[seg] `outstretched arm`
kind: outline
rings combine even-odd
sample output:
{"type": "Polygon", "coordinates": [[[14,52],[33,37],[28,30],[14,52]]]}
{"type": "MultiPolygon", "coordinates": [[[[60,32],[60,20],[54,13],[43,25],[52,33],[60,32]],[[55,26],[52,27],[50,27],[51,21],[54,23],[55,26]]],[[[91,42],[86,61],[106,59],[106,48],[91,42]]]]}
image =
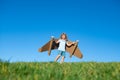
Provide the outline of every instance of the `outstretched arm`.
{"type": "Polygon", "coordinates": [[[71,46],[71,45],[75,44],[75,42],[69,43],[67,41],[67,46],[71,46]]]}
{"type": "Polygon", "coordinates": [[[58,44],[59,43],[59,39],[55,42],[58,44]]]}

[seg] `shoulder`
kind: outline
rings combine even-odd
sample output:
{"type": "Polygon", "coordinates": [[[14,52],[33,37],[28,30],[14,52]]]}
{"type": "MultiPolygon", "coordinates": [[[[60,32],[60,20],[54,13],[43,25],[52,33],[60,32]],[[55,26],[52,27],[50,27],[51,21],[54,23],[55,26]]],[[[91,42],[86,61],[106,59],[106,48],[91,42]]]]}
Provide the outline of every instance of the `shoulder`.
{"type": "Polygon", "coordinates": [[[66,40],[66,44],[68,41],[69,40],[66,40]]]}
{"type": "Polygon", "coordinates": [[[61,39],[58,39],[59,42],[61,39]]]}
{"type": "Polygon", "coordinates": [[[62,39],[58,39],[58,42],[62,41],[60,40],[62,39]]]}

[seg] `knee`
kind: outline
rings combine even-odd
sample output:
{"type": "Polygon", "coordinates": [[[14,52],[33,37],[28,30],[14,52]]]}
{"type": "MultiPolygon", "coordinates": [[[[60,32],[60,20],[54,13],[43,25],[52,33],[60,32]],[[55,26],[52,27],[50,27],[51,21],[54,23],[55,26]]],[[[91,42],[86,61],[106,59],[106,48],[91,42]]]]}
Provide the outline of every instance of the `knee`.
{"type": "Polygon", "coordinates": [[[60,55],[57,56],[60,57],[60,55]]]}
{"type": "Polygon", "coordinates": [[[62,60],[63,59],[66,57],[62,56],[62,60]]]}

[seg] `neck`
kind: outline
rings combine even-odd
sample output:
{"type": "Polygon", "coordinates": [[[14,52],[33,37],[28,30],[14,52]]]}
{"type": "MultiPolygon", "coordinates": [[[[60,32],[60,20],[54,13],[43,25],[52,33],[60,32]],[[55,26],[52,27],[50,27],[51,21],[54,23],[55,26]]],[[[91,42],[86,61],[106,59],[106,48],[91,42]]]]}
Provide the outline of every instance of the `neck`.
{"type": "Polygon", "coordinates": [[[67,39],[63,39],[61,40],[65,40],[67,39]]]}

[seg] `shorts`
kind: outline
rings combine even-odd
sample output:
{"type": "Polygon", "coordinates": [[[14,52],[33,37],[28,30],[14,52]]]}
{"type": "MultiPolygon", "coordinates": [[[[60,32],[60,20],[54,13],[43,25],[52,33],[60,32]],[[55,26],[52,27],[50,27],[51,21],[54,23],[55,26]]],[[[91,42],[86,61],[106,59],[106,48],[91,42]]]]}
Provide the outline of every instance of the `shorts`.
{"type": "Polygon", "coordinates": [[[58,50],[58,55],[60,55],[64,57],[66,56],[65,53],[65,51],[58,50]]]}

